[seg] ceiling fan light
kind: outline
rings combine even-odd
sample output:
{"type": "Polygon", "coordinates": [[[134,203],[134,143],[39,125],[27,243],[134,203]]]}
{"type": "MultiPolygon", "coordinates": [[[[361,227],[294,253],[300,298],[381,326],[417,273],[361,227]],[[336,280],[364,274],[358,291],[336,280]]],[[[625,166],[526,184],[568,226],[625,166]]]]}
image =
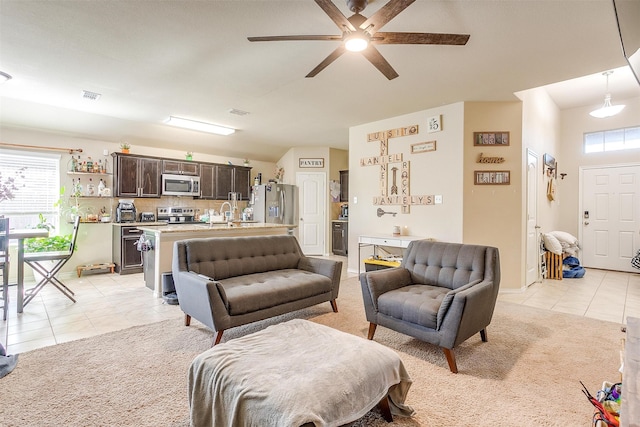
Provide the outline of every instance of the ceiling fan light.
{"type": "Polygon", "coordinates": [[[167,124],[173,126],[180,127],[193,130],[227,136],[235,133],[235,129],[223,126],[192,120],[171,116],[164,122],[167,124]]]}
{"type": "Polygon", "coordinates": [[[358,34],[353,36],[349,37],[345,40],[345,48],[352,52],[359,52],[364,50],[368,47],[369,41],[358,34]]]}

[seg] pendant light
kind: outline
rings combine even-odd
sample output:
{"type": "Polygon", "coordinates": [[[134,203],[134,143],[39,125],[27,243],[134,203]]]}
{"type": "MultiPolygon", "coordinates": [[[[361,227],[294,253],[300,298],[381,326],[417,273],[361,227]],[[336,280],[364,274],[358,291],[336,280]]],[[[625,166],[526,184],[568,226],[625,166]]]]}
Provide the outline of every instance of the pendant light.
{"type": "Polygon", "coordinates": [[[606,78],[606,93],[604,103],[604,105],[598,109],[591,111],[590,115],[597,118],[604,118],[614,116],[620,112],[624,109],[625,105],[611,105],[611,95],[609,92],[609,75],[613,73],[613,71],[607,71],[602,73],[606,78]]]}

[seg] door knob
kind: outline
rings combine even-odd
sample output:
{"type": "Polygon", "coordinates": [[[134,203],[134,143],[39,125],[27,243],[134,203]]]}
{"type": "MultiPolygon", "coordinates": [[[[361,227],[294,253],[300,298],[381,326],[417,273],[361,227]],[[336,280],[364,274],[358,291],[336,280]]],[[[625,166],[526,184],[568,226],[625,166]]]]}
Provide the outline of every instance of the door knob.
{"type": "Polygon", "coordinates": [[[584,225],[589,225],[589,222],[588,221],[584,221],[584,225]]]}

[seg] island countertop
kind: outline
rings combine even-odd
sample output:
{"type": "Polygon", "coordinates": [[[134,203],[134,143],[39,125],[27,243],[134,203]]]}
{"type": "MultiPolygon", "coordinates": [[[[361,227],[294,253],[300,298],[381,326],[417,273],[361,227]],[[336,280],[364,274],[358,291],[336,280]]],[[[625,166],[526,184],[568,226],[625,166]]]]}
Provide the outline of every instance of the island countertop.
{"type": "Polygon", "coordinates": [[[255,232],[264,231],[268,229],[292,229],[297,227],[296,225],[286,224],[263,223],[251,222],[234,223],[231,227],[226,223],[215,223],[210,225],[205,223],[197,224],[178,224],[136,225],[137,228],[143,231],[157,234],[176,233],[198,233],[198,236],[205,234],[212,237],[222,234],[226,235],[235,234],[244,234],[247,232],[255,232]]]}

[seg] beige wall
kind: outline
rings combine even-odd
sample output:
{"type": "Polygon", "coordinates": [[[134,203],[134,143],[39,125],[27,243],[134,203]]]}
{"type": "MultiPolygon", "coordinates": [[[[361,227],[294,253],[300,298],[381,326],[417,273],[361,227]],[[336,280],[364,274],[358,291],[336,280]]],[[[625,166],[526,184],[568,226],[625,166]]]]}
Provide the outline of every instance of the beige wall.
{"type": "Polygon", "coordinates": [[[464,104],[464,200],[463,240],[465,243],[495,246],[499,249],[501,260],[501,289],[520,288],[523,281],[523,220],[522,137],[522,102],[471,102],[464,104]],[[510,145],[498,147],[477,147],[473,145],[473,133],[482,131],[510,131],[510,145]],[[511,185],[474,185],[473,170],[510,170],[511,185]],[[504,157],[506,162],[496,165],[476,163],[480,153],[489,157],[504,157]]]}
{"type": "MultiPolygon", "coordinates": [[[[364,270],[358,255],[358,235],[391,235],[394,225],[401,226],[404,234],[436,239],[443,241],[461,242],[463,237],[463,137],[464,107],[462,102],[352,127],[349,134],[349,248],[348,269],[357,273],[359,263],[364,270]],[[361,158],[380,156],[380,142],[367,142],[367,134],[418,124],[419,134],[390,139],[388,154],[402,154],[403,159],[410,161],[410,195],[441,195],[444,203],[436,205],[412,205],[408,214],[402,214],[400,205],[380,206],[386,211],[397,212],[396,218],[388,214],[378,218],[376,211],[379,206],[373,204],[373,198],[381,194],[379,179],[380,166],[360,166],[361,158]],[[411,144],[436,140],[436,151],[411,154],[411,144]],[[442,132],[427,133],[429,116],[442,115],[442,132]]],[[[363,254],[363,258],[371,254],[368,248],[363,254]]]]}

